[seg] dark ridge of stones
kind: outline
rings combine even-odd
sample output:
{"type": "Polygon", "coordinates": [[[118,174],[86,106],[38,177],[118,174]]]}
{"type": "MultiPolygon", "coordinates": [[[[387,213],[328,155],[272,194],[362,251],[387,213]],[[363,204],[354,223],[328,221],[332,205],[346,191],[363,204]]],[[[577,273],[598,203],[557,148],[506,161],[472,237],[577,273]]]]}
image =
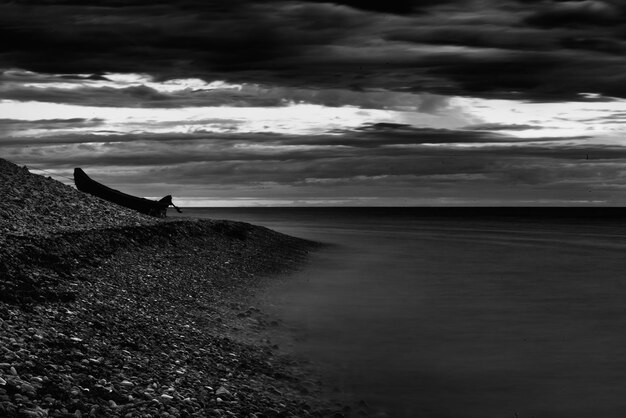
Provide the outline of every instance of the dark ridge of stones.
{"type": "Polygon", "coordinates": [[[8,236],[22,236],[39,237],[67,232],[119,227],[121,226],[158,224],[158,220],[110,203],[65,185],[53,179],[30,173],[26,167],[19,167],[5,160],[0,159],[0,249],[3,245],[2,238],[8,236]]]}
{"type": "Polygon", "coordinates": [[[303,241],[273,232],[267,229],[240,222],[203,220],[164,222],[154,225],[141,225],[97,230],[68,232],[50,236],[36,237],[8,236],[6,246],[13,249],[4,253],[0,263],[0,300],[15,303],[35,303],[73,300],[75,291],[68,286],[78,270],[93,267],[118,252],[137,247],[175,246],[180,242],[206,250],[211,249],[214,253],[209,255],[208,263],[217,258],[220,252],[237,249],[239,255],[258,272],[268,274],[279,271],[295,262],[289,255],[306,255],[307,244],[303,241]]]}

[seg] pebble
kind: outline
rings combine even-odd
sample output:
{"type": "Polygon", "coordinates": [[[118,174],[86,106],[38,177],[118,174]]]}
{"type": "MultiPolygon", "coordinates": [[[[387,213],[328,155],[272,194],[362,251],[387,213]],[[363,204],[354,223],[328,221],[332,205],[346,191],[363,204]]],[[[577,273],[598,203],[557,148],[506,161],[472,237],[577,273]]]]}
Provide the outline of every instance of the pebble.
{"type": "Polygon", "coordinates": [[[21,386],[20,384],[20,389],[22,393],[31,394],[35,394],[36,390],[33,386],[25,382],[22,382],[21,386]]]}
{"type": "Polygon", "coordinates": [[[231,392],[227,389],[224,387],[222,386],[218,388],[215,393],[217,396],[226,397],[230,397],[232,396],[231,392]]]}
{"type": "Polygon", "coordinates": [[[23,417],[28,418],[44,418],[48,417],[48,415],[47,411],[37,406],[33,408],[23,408],[19,410],[19,414],[23,417]]]}
{"type": "Polygon", "coordinates": [[[162,394],[161,396],[160,394],[160,399],[166,402],[170,401],[174,399],[173,396],[168,395],[166,394],[162,394]]]}

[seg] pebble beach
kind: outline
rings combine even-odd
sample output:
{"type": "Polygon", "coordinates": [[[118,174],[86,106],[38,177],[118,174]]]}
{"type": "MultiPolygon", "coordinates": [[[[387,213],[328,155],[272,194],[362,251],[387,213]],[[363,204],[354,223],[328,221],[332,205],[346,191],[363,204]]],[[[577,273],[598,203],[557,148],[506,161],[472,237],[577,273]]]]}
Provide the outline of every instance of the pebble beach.
{"type": "Polygon", "coordinates": [[[281,323],[250,304],[255,291],[277,276],[288,277],[289,272],[303,267],[318,244],[245,223],[220,220],[164,219],[151,218],[87,195],[52,179],[30,173],[28,169],[0,159],[0,381],[0,417],[258,417],[350,416],[349,408],[329,398],[323,385],[302,361],[282,351],[272,339],[272,330],[281,323]]]}

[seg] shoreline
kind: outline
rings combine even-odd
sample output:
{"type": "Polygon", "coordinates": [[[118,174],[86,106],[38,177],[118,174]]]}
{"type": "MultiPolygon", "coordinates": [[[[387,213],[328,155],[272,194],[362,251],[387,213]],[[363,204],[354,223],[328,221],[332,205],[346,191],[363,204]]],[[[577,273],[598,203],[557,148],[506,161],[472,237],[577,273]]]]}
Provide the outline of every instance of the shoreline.
{"type": "Polygon", "coordinates": [[[83,231],[42,238],[19,238],[23,245],[4,264],[13,278],[32,278],[31,286],[2,293],[13,296],[0,301],[1,345],[4,359],[0,367],[0,415],[10,417],[129,416],[278,416],[343,416],[342,407],[323,399],[321,383],[312,378],[301,361],[281,353],[271,338],[271,328],[277,326],[255,307],[245,304],[265,281],[300,267],[318,244],[280,234],[265,228],[232,221],[184,220],[106,230],[83,231]],[[266,341],[251,343],[250,334],[266,341]]]}
{"type": "Polygon", "coordinates": [[[282,352],[270,338],[279,324],[257,308],[248,304],[257,291],[278,277],[304,267],[311,252],[322,245],[242,222],[219,220],[177,219],[157,220],[109,203],[0,159],[0,288],[0,416],[41,418],[120,417],[334,417],[353,416],[344,405],[335,401],[304,360],[282,352]]]}

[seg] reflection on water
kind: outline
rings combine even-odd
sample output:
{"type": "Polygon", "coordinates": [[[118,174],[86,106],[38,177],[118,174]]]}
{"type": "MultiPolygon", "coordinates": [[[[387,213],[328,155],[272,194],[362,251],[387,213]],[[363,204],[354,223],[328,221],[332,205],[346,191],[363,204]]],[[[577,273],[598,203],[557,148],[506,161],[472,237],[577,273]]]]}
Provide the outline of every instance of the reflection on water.
{"type": "Polygon", "coordinates": [[[255,222],[295,235],[337,244],[317,254],[310,267],[273,289],[268,300],[301,338],[294,349],[328,366],[328,372],[337,385],[376,405],[384,406],[394,417],[560,417],[619,417],[626,411],[626,286],[625,276],[626,224],[610,224],[597,221],[582,225],[540,221],[437,219],[402,216],[377,216],[319,213],[281,213],[284,209],[227,213],[221,217],[255,222]]]}

